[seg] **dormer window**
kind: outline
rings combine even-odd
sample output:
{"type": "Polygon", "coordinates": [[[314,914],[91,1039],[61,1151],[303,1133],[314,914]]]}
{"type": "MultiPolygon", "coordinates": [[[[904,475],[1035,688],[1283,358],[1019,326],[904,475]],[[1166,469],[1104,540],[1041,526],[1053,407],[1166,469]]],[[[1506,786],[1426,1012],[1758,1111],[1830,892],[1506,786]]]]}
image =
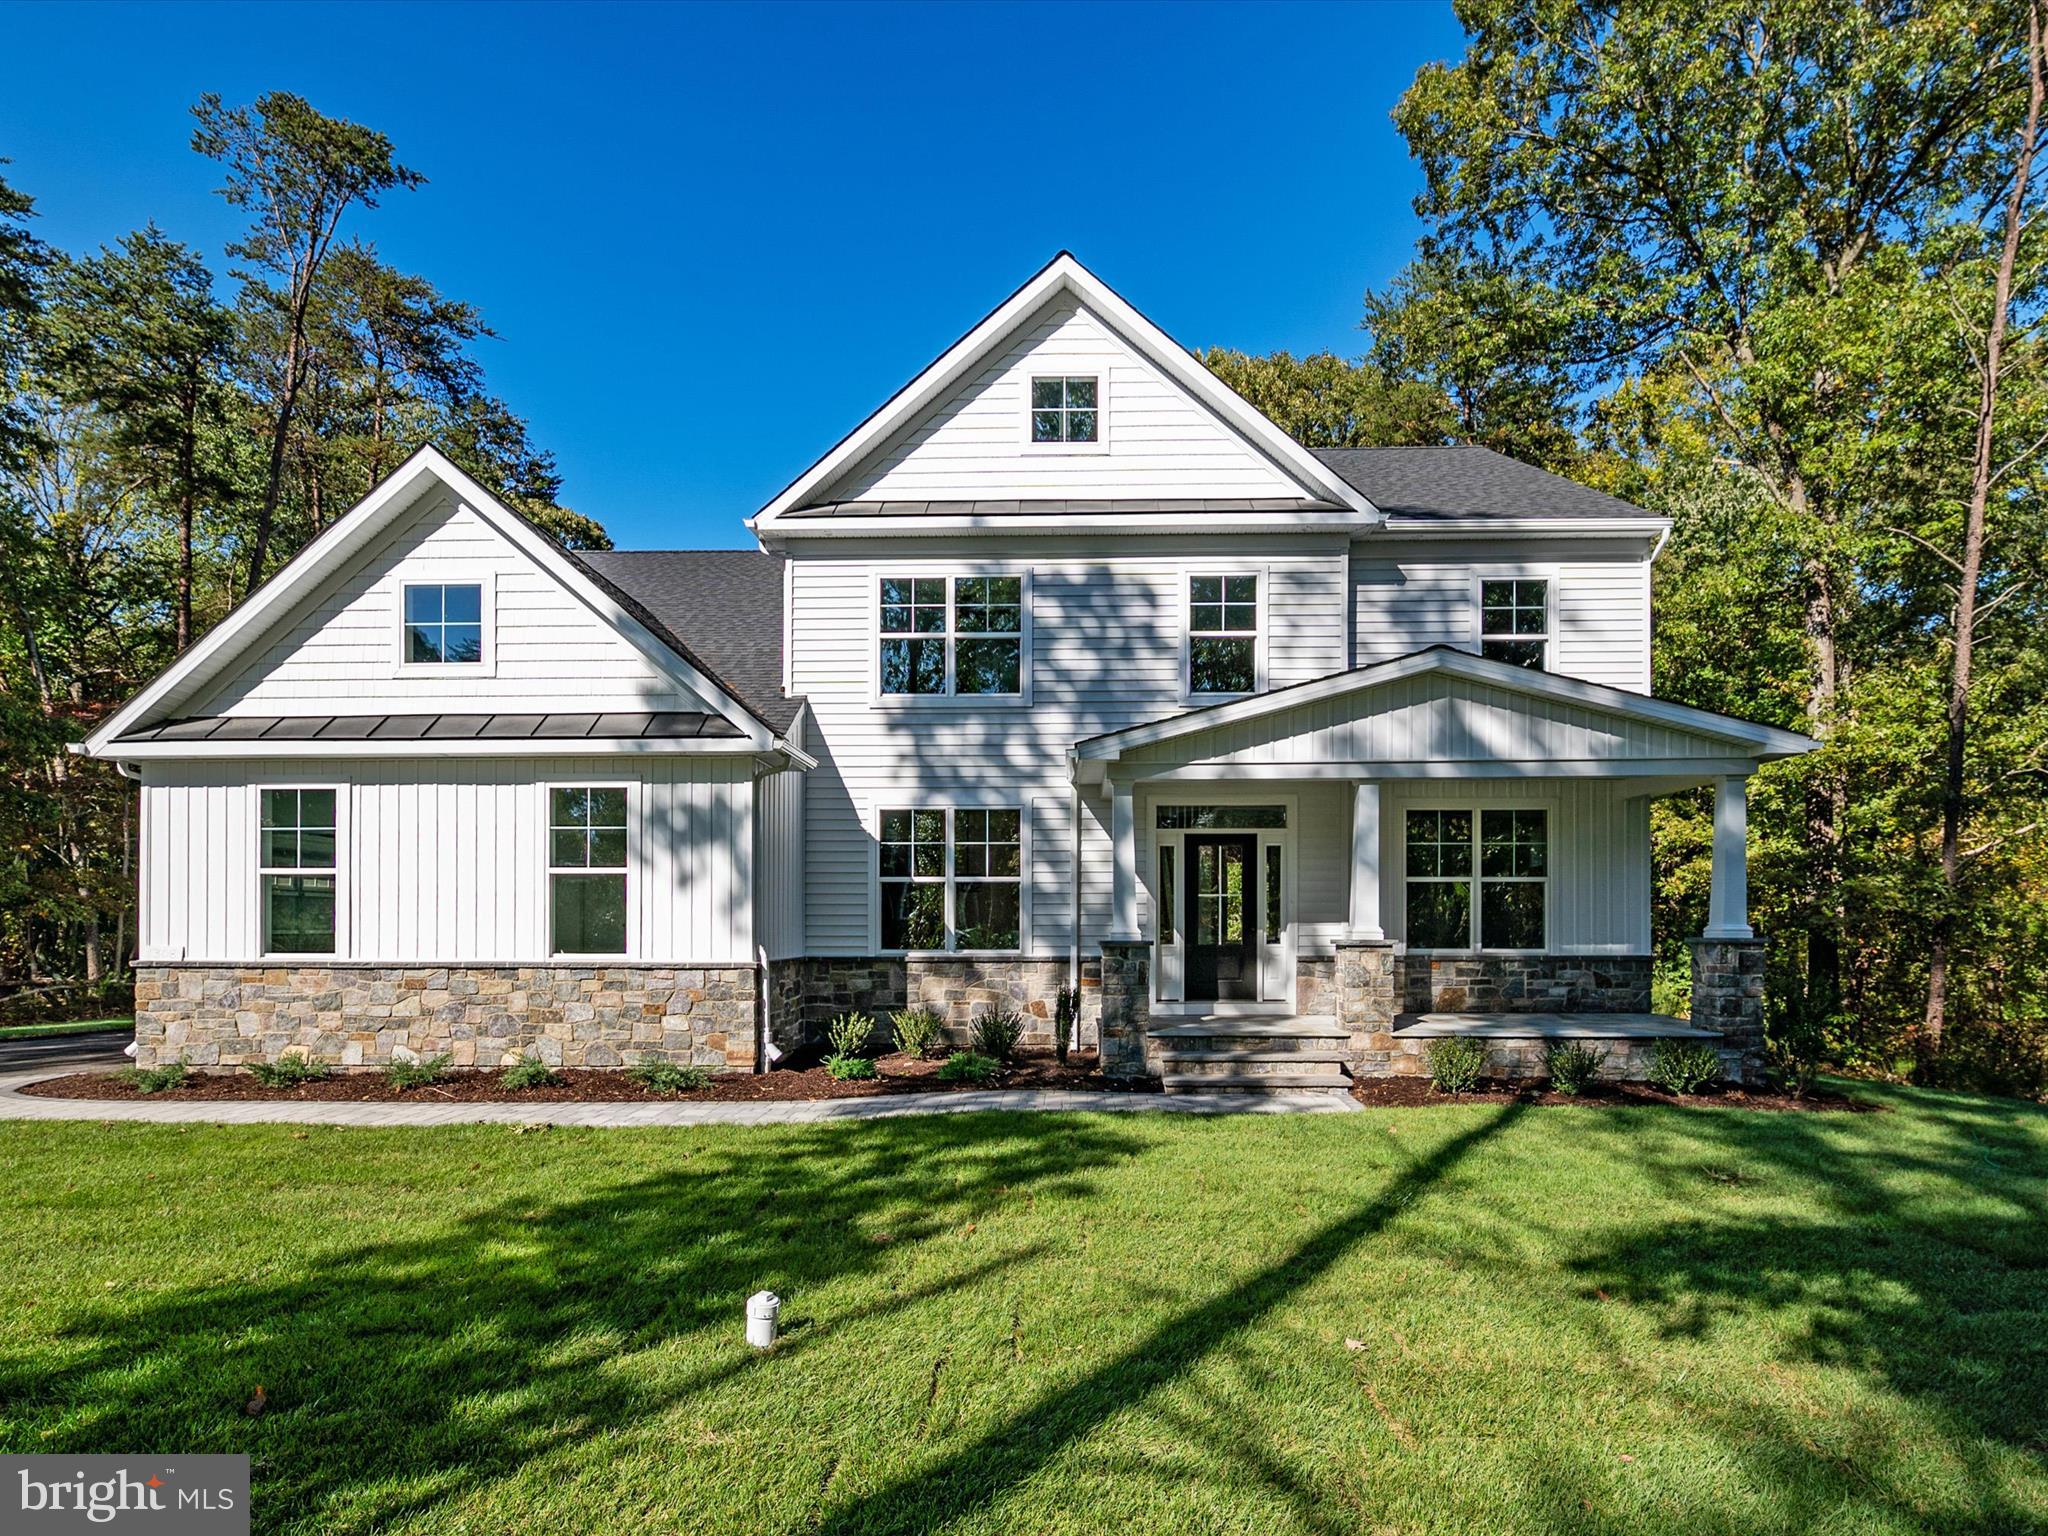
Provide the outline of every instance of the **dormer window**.
{"type": "Polygon", "coordinates": [[[1031,407],[1031,441],[1043,444],[1071,443],[1092,444],[1099,440],[1099,390],[1097,377],[1033,377],[1031,407]]]}
{"type": "Polygon", "coordinates": [[[483,587],[478,583],[405,584],[404,593],[403,663],[409,666],[460,665],[480,664],[484,658],[483,587]]]}

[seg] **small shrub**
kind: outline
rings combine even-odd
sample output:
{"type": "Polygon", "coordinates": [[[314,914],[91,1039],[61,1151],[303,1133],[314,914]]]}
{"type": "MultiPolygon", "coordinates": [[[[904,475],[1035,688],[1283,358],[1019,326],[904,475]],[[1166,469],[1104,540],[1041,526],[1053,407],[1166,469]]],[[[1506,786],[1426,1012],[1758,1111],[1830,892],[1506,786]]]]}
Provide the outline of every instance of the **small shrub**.
{"type": "Polygon", "coordinates": [[[1024,1021],[1015,1012],[998,1009],[982,1014],[974,1021],[973,1032],[975,1053],[1004,1063],[1013,1056],[1024,1031],[1024,1021]]]}
{"type": "Polygon", "coordinates": [[[863,1055],[873,1034],[874,1022],[870,1016],[856,1012],[846,1012],[834,1019],[828,1027],[827,1036],[831,1048],[830,1055],[837,1057],[849,1057],[863,1055]]]}
{"type": "Polygon", "coordinates": [[[387,1081],[394,1087],[400,1090],[433,1085],[447,1078],[451,1060],[446,1054],[414,1061],[395,1060],[387,1064],[384,1071],[387,1081]]]}
{"type": "Polygon", "coordinates": [[[900,1010],[891,1015],[891,1024],[897,1049],[915,1057],[923,1057],[940,1036],[944,1023],[936,1012],[928,1008],[920,1007],[900,1010]]]}
{"type": "Polygon", "coordinates": [[[1693,1093],[1702,1087],[1718,1082],[1722,1075],[1720,1058],[1712,1046],[1704,1041],[1661,1038],[1653,1045],[1646,1077],[1652,1085],[1674,1095],[1693,1093]]]}
{"type": "Polygon", "coordinates": [[[258,1082],[268,1087],[294,1087],[303,1084],[323,1080],[331,1076],[331,1067],[326,1063],[303,1056],[284,1058],[275,1062],[254,1062],[248,1068],[258,1082]]]}
{"type": "Polygon", "coordinates": [[[969,1052],[956,1052],[942,1065],[937,1074],[940,1081],[986,1083],[995,1078],[1001,1069],[1001,1062],[986,1055],[969,1052]]]}
{"type": "Polygon", "coordinates": [[[827,1057],[824,1064],[829,1074],[836,1080],[870,1079],[877,1076],[878,1070],[873,1059],[864,1056],[845,1054],[835,1054],[827,1057]]]}
{"type": "Polygon", "coordinates": [[[121,1080],[131,1086],[138,1094],[152,1094],[177,1088],[184,1085],[188,1076],[188,1064],[181,1060],[154,1068],[126,1067],[119,1074],[121,1080]]]}
{"type": "Polygon", "coordinates": [[[1434,1086],[1440,1093],[1459,1094],[1476,1090],[1480,1085],[1485,1064],[1485,1050],[1478,1041],[1464,1036],[1446,1036],[1432,1042],[1426,1051],[1426,1062],[1434,1086]]]}
{"type": "Polygon", "coordinates": [[[710,1080],[711,1074],[705,1067],[661,1061],[640,1064],[628,1069],[627,1077],[649,1091],[659,1093],[678,1094],[703,1088],[710,1080]]]}
{"type": "Polygon", "coordinates": [[[1055,1005],[1055,1051],[1057,1060],[1063,1065],[1066,1061],[1071,1047],[1070,1038],[1075,1033],[1079,1017],[1080,992],[1076,987],[1062,987],[1057,990],[1055,1005]]]}
{"type": "Polygon", "coordinates": [[[1546,1067],[1555,1091],[1569,1095],[1579,1095],[1593,1081],[1605,1059],[1605,1051],[1580,1041],[1560,1041],[1551,1043],[1546,1051],[1546,1067]]]}
{"type": "Polygon", "coordinates": [[[517,1090],[554,1086],[565,1080],[546,1063],[538,1059],[528,1058],[504,1069],[499,1080],[504,1087],[517,1090]]]}

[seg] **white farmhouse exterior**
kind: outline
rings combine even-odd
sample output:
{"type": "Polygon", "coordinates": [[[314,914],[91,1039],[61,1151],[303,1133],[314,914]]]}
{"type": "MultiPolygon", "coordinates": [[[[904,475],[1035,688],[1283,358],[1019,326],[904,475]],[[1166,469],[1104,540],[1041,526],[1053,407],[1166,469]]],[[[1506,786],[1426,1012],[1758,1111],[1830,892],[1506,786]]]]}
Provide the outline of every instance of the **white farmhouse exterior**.
{"type": "Polygon", "coordinates": [[[433,450],[425,448],[81,745],[143,783],[138,1032],[145,1058],[231,1064],[302,1050],[351,1066],[432,1053],[487,1067],[522,1056],[594,1066],[661,1057],[759,1069],[840,1011],[930,1004],[961,1029],[982,1009],[1014,1006],[1044,1039],[1067,988],[1107,1070],[1164,1075],[1169,1086],[1343,1086],[1346,1074],[1415,1070],[1422,1042],[1448,1032],[1481,1034],[1511,1070],[1560,1033],[1607,1039],[1616,1071],[1660,1035],[1710,1036],[1740,1072],[1760,1049],[1761,953],[1746,921],[1744,783],[1760,762],[1810,749],[1807,737],[1658,700],[1650,689],[1650,568],[1668,525],[1625,503],[1476,447],[1310,450],[1291,440],[1074,259],[1062,253],[750,520],[758,551],[566,553],[433,450]],[[1712,923],[1697,945],[1691,1021],[1650,1013],[1650,799],[1718,784],[1712,923]]]}

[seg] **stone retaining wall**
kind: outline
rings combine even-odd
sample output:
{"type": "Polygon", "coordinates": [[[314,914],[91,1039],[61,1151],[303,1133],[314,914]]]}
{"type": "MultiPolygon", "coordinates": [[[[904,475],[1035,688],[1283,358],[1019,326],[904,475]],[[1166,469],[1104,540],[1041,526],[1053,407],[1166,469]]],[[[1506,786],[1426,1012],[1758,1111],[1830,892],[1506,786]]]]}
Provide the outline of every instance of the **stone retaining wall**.
{"type": "Polygon", "coordinates": [[[1397,980],[1400,1011],[1460,1013],[1647,1012],[1651,1009],[1652,958],[1645,956],[1492,955],[1474,956],[1410,954],[1398,960],[1397,980]]]}
{"type": "Polygon", "coordinates": [[[136,972],[138,1065],[154,1066],[182,1059],[193,1066],[233,1066],[303,1054],[348,1069],[446,1055],[456,1067],[496,1067],[531,1057],[556,1066],[616,1067],[658,1060],[727,1070],[753,1070],[757,1024],[757,968],[750,966],[458,966],[139,966],[136,972]]]}
{"type": "MultiPolygon", "coordinates": [[[[1024,1045],[1050,1049],[1059,990],[1068,983],[1069,962],[1061,956],[1008,957],[813,957],[769,962],[770,1036],[785,1052],[820,1043],[832,1018],[852,1010],[881,1018],[886,1033],[886,1015],[910,1006],[930,1007],[945,1020],[947,1039],[957,1046],[970,1043],[974,1018],[1002,1007],[1018,1013],[1025,1022],[1024,1045]]],[[[1083,963],[1080,993],[1082,1046],[1097,1044],[1100,966],[1093,961],[1083,963]]]]}

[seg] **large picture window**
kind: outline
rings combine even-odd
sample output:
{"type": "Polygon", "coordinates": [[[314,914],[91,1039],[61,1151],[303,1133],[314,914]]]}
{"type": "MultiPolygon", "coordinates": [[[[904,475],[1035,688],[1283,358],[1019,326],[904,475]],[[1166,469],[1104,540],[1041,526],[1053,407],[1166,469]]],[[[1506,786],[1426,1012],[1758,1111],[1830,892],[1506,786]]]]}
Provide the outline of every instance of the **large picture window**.
{"type": "Polygon", "coordinates": [[[624,955],[628,950],[628,789],[615,786],[552,787],[549,792],[549,863],[551,952],[566,955],[624,955]]]}
{"type": "Polygon", "coordinates": [[[268,954],[335,954],[336,946],[337,793],[333,788],[268,788],[261,790],[261,814],[259,876],[262,889],[263,949],[268,954]]]}
{"type": "Polygon", "coordinates": [[[884,577],[879,581],[879,692],[886,696],[1021,697],[1023,690],[1024,581],[1021,576],[884,577]]]}
{"type": "Polygon", "coordinates": [[[907,808],[883,810],[880,820],[879,859],[880,944],[883,950],[1015,950],[1021,941],[1021,812],[1014,808],[967,809],[907,808]]]}
{"type": "Polygon", "coordinates": [[[1406,941],[1413,949],[1543,950],[1547,944],[1547,813],[1543,810],[1474,810],[1459,808],[1408,811],[1405,838],[1406,941]]]}
{"type": "Polygon", "coordinates": [[[1191,575],[1188,588],[1188,667],[1187,690],[1191,696],[1244,694],[1257,691],[1258,579],[1257,575],[1191,575]]]}
{"type": "Polygon", "coordinates": [[[1480,582],[1481,654],[1488,658],[1535,670],[1547,670],[1550,635],[1549,580],[1518,578],[1514,579],[1484,579],[1480,582]]]}

